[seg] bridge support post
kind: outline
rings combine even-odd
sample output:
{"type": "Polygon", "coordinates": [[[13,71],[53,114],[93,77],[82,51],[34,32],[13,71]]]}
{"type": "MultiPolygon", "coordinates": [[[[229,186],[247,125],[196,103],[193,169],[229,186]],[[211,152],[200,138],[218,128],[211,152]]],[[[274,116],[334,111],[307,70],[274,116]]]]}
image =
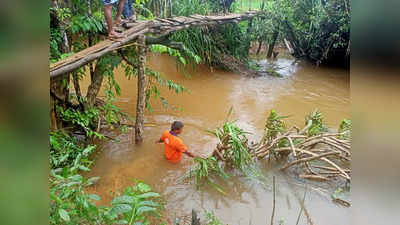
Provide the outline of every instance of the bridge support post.
{"type": "Polygon", "coordinates": [[[135,130],[135,143],[140,143],[143,141],[144,125],[144,115],[146,100],[146,93],[148,82],[145,72],[146,68],[146,56],[147,48],[145,39],[145,35],[139,35],[137,43],[139,45],[138,50],[138,65],[137,88],[138,92],[137,97],[136,117],[135,130]]]}
{"type": "Polygon", "coordinates": [[[272,41],[269,45],[268,51],[267,54],[267,58],[271,58],[275,44],[279,34],[279,28],[276,28],[276,29],[273,34],[272,41]]]}

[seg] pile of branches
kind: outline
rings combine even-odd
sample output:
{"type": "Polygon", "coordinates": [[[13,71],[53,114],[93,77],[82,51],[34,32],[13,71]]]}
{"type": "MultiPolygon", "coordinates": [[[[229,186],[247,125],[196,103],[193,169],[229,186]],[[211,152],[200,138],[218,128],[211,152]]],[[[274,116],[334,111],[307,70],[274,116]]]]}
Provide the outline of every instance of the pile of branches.
{"type": "Polygon", "coordinates": [[[268,160],[274,159],[278,161],[286,161],[281,170],[293,169],[299,173],[300,178],[322,181],[326,181],[338,178],[349,182],[351,178],[350,159],[351,161],[350,142],[350,120],[343,120],[337,132],[328,132],[327,128],[323,123],[323,117],[321,113],[316,110],[308,115],[306,118],[305,128],[300,129],[294,125],[288,130],[284,121],[285,116],[280,116],[272,109],[267,121],[264,135],[260,142],[253,144],[249,144],[245,132],[235,126],[234,123],[226,122],[222,128],[218,128],[214,133],[220,140],[212,154],[215,158],[242,170],[253,161],[268,158],[268,160]]]}
{"type": "Polygon", "coordinates": [[[294,126],[287,130],[283,119],[284,117],[278,115],[275,111],[272,110],[266,125],[265,134],[261,142],[251,147],[250,149],[252,157],[259,159],[265,158],[284,159],[287,161],[281,170],[292,168],[301,173],[300,178],[323,181],[327,181],[333,178],[345,179],[347,181],[351,180],[350,172],[351,174],[350,163],[351,159],[350,128],[351,125],[349,120],[343,120],[337,132],[329,132],[323,123],[323,118],[321,113],[317,111],[313,112],[306,117],[306,124],[304,128],[300,129],[294,126]]]}
{"type": "Polygon", "coordinates": [[[249,143],[246,132],[237,126],[234,122],[226,121],[222,127],[210,132],[218,138],[219,142],[209,157],[205,158],[195,158],[196,165],[184,178],[194,177],[197,187],[204,183],[212,184],[218,191],[224,192],[217,185],[213,178],[218,177],[226,179],[231,176],[224,170],[228,167],[237,169],[248,176],[259,177],[260,174],[255,165],[256,160],[274,160],[278,162],[284,162],[280,169],[283,170],[291,170],[299,175],[300,178],[318,181],[350,182],[351,178],[350,160],[351,160],[350,144],[351,138],[350,134],[351,124],[350,120],[343,120],[337,132],[329,132],[327,127],[323,124],[323,116],[317,109],[305,117],[305,126],[301,129],[295,126],[288,129],[283,119],[287,116],[280,116],[273,109],[267,120],[264,134],[260,141],[256,143],[249,143]]]}

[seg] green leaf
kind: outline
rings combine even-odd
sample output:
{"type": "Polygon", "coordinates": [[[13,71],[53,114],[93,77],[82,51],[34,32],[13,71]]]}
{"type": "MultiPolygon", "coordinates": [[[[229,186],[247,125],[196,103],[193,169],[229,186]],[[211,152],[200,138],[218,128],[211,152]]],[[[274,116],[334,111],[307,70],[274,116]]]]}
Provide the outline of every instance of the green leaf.
{"type": "Polygon", "coordinates": [[[77,174],[78,175],[71,176],[67,178],[71,180],[74,181],[82,181],[83,176],[82,178],[82,176],[77,174]]]}
{"type": "Polygon", "coordinates": [[[99,177],[92,177],[88,179],[87,182],[89,185],[90,185],[96,182],[101,178],[99,177]]]}
{"type": "Polygon", "coordinates": [[[150,201],[142,201],[137,205],[142,206],[149,206],[156,207],[160,205],[156,202],[150,201]]]}
{"type": "Polygon", "coordinates": [[[87,172],[91,170],[89,168],[82,165],[79,165],[78,168],[83,171],[86,171],[87,172]]]}
{"type": "Polygon", "coordinates": [[[151,191],[151,187],[148,185],[144,183],[139,183],[138,182],[137,187],[140,192],[147,192],[151,191]]]}
{"type": "Polygon", "coordinates": [[[161,196],[157,193],[153,192],[149,192],[136,196],[139,198],[148,198],[155,197],[159,197],[161,196]]]}
{"type": "Polygon", "coordinates": [[[128,224],[128,221],[126,220],[119,220],[115,223],[118,224],[128,224]]]}
{"type": "Polygon", "coordinates": [[[113,199],[111,203],[114,205],[117,204],[129,203],[130,204],[134,202],[134,197],[125,195],[121,196],[119,196],[113,199]]]}
{"type": "Polygon", "coordinates": [[[130,205],[126,204],[117,204],[119,205],[115,205],[112,209],[112,211],[111,209],[112,213],[118,214],[122,214],[128,212],[129,212],[133,209],[132,208],[130,205]]]}
{"type": "Polygon", "coordinates": [[[147,206],[141,206],[143,207],[139,207],[136,212],[136,213],[140,215],[141,214],[147,212],[152,212],[156,211],[156,208],[147,206]]]}
{"type": "Polygon", "coordinates": [[[90,194],[89,193],[88,198],[98,201],[101,199],[100,196],[99,196],[95,194],[90,194]]]}
{"type": "Polygon", "coordinates": [[[69,222],[70,220],[70,219],[69,215],[67,211],[63,209],[59,209],[59,211],[58,211],[60,216],[64,221],[69,222]]]}

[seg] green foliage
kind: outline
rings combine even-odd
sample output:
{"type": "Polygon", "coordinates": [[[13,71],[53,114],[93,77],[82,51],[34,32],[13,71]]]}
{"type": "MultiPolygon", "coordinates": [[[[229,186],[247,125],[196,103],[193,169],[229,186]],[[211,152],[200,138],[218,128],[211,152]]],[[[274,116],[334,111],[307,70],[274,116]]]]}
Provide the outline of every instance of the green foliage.
{"type": "MultiPolygon", "coordinates": [[[[185,87],[171,80],[169,80],[160,75],[160,73],[154,71],[149,68],[146,68],[146,75],[148,76],[149,80],[149,86],[146,92],[146,108],[151,112],[152,112],[152,108],[149,102],[151,96],[152,96],[157,99],[158,98],[160,99],[163,105],[163,107],[168,108],[169,105],[165,98],[161,95],[161,93],[159,89],[159,86],[167,86],[170,91],[174,91],[177,94],[189,91],[185,88],[185,87]]],[[[175,109],[177,107],[171,106],[175,109]]]]}
{"type": "Polygon", "coordinates": [[[50,153],[49,157],[50,161],[50,168],[52,169],[63,168],[63,174],[74,172],[79,170],[84,171],[89,171],[89,168],[92,162],[89,158],[90,153],[94,152],[95,146],[91,145],[83,146],[76,141],[76,139],[61,131],[57,132],[50,132],[50,153]]]}
{"type": "Polygon", "coordinates": [[[138,182],[131,187],[127,188],[122,195],[115,197],[111,202],[111,207],[100,206],[96,206],[94,202],[100,200],[100,196],[93,194],[86,194],[85,189],[100,178],[94,177],[87,179],[78,174],[66,176],[59,175],[56,171],[52,169],[50,179],[50,224],[68,224],[68,225],[83,224],[149,224],[149,217],[158,216],[162,206],[157,199],[161,196],[158,193],[152,192],[150,186],[142,182],[138,182]]]}
{"type": "Polygon", "coordinates": [[[94,203],[94,201],[100,200],[100,197],[94,194],[88,194],[84,192],[85,188],[93,184],[99,177],[94,177],[86,180],[83,176],[77,174],[63,177],[65,176],[58,175],[53,169],[50,178],[50,215],[49,220],[50,224],[59,225],[92,224],[111,224],[111,220],[106,217],[107,207],[97,207],[94,203]]]}
{"type": "Polygon", "coordinates": [[[250,41],[264,42],[262,43],[267,44],[268,44],[272,42],[274,32],[279,29],[280,22],[279,20],[275,20],[273,16],[272,15],[268,13],[262,18],[253,18],[252,26],[250,30],[249,37],[250,41]]]}
{"type": "Polygon", "coordinates": [[[319,134],[327,131],[327,127],[324,124],[323,120],[323,116],[321,112],[316,109],[314,111],[307,115],[305,119],[305,124],[307,125],[311,120],[311,126],[308,128],[307,133],[310,136],[318,135],[319,134]]]}
{"type": "Polygon", "coordinates": [[[343,119],[345,120],[342,120],[339,126],[338,132],[341,133],[343,133],[338,137],[342,139],[346,139],[350,138],[352,125],[351,122],[351,120],[347,119],[343,119]]]}
{"type": "Polygon", "coordinates": [[[61,58],[61,52],[59,46],[62,42],[62,35],[59,29],[51,28],[50,29],[50,43],[49,41],[50,49],[50,59],[53,59],[53,61],[56,61],[61,58]]]}
{"type": "Polygon", "coordinates": [[[68,26],[72,34],[79,33],[94,33],[103,32],[105,28],[103,26],[102,20],[100,20],[94,17],[90,17],[86,15],[76,15],[72,17],[68,26]]]}
{"type": "Polygon", "coordinates": [[[247,146],[247,141],[246,133],[233,122],[227,120],[223,126],[215,130],[214,135],[221,140],[227,137],[227,143],[230,147],[230,151],[225,151],[224,157],[229,160],[233,164],[235,168],[239,169],[244,172],[245,172],[253,162],[250,156],[247,146]]]}
{"type": "Polygon", "coordinates": [[[288,117],[289,116],[282,116],[278,114],[275,110],[271,110],[270,114],[267,120],[265,129],[266,135],[266,137],[271,138],[275,138],[277,137],[279,133],[283,133],[286,129],[286,126],[283,120],[284,119],[288,117]]]}
{"type": "Polygon", "coordinates": [[[174,41],[183,43],[185,47],[195,54],[199,56],[205,63],[211,65],[212,61],[211,56],[212,52],[216,51],[216,44],[214,44],[207,27],[201,27],[199,28],[193,28],[176,32],[172,34],[170,39],[174,41]]]}
{"type": "Polygon", "coordinates": [[[218,191],[224,194],[226,193],[216,184],[216,183],[213,179],[214,176],[220,177],[226,179],[230,176],[226,173],[224,171],[220,166],[218,162],[214,157],[210,156],[210,157],[204,159],[199,157],[195,157],[194,160],[196,164],[194,168],[187,173],[183,178],[183,179],[190,178],[194,177],[195,183],[197,188],[199,189],[201,185],[205,183],[213,186],[218,191]]]}
{"type": "MultiPolygon", "coordinates": [[[[153,213],[157,213],[161,206],[155,199],[159,197],[158,193],[151,192],[151,188],[140,182],[125,191],[124,195],[135,199],[135,203],[122,205],[117,203],[118,199],[114,199],[112,207],[96,206],[94,202],[100,200],[99,196],[85,193],[85,189],[94,182],[97,178],[86,179],[77,173],[81,171],[89,171],[93,161],[88,159],[96,147],[77,140],[77,138],[66,132],[67,128],[65,130],[50,133],[50,154],[49,158],[51,171],[49,178],[51,199],[50,204],[50,224],[66,224],[70,225],[81,224],[123,224],[125,219],[129,224],[149,224],[148,216],[153,213]]],[[[69,42],[70,49],[76,52],[89,47],[89,42],[93,45],[105,38],[101,37],[105,30],[103,25],[104,19],[103,11],[104,7],[101,1],[91,1],[91,15],[89,15],[87,0],[71,0],[69,5],[58,1],[60,9],[53,9],[52,24],[50,31],[50,59],[52,63],[72,55],[74,52],[62,52],[61,47],[64,41],[61,31],[65,31],[69,42]]],[[[121,93],[121,89],[114,76],[114,71],[116,67],[123,65],[127,76],[136,76],[136,68],[121,64],[122,59],[120,55],[113,52],[99,59],[95,63],[101,75],[106,78],[105,93],[105,103],[95,108],[69,107],[71,108],[56,107],[56,111],[64,123],[78,128],[83,131],[85,137],[104,137],[95,131],[99,118],[104,118],[109,125],[118,122],[119,116],[123,114],[113,103],[121,93]]],[[[133,47],[123,49],[129,60],[136,60],[136,54],[133,47]]],[[[140,13],[148,13],[151,19],[151,12],[145,10],[144,5],[147,1],[136,1],[140,13]]],[[[164,81],[170,88],[183,91],[184,88],[172,82],[164,81]]],[[[88,74],[83,67],[76,74],[80,80],[88,74]]],[[[66,80],[62,83],[67,89],[69,84],[66,80]]],[[[85,103],[85,99],[78,99],[80,103],[85,103]]],[[[143,19],[143,15],[138,16],[143,19]]]]}
{"type": "MultiPolygon", "coordinates": [[[[151,50],[154,52],[156,52],[161,54],[166,53],[170,55],[171,56],[175,57],[185,66],[187,63],[185,58],[180,52],[180,51],[173,49],[167,46],[158,44],[155,44],[151,46],[151,50]]],[[[201,58],[197,55],[185,47],[184,47],[183,51],[186,57],[190,58],[193,61],[197,64],[198,64],[201,62],[201,58]]]]}
{"type": "Polygon", "coordinates": [[[215,216],[213,212],[207,212],[206,215],[206,220],[207,218],[206,225],[223,225],[221,221],[220,223],[220,220],[215,216]]]}
{"type": "MultiPolygon", "coordinates": [[[[246,33],[246,23],[241,23],[241,25],[235,24],[227,24],[216,27],[208,26],[206,27],[192,28],[176,32],[172,34],[170,39],[174,41],[183,43],[186,49],[198,56],[203,60],[203,62],[210,66],[219,66],[221,63],[221,55],[232,55],[239,59],[247,59],[248,53],[248,40],[246,33]]],[[[218,1],[206,1],[196,0],[188,2],[188,0],[181,0],[176,3],[174,1],[174,15],[185,16],[196,14],[206,15],[210,13],[223,12],[223,8],[218,1]]]]}
{"type": "Polygon", "coordinates": [[[112,219],[118,219],[118,224],[150,224],[149,219],[150,216],[159,216],[159,212],[161,208],[161,205],[158,199],[161,196],[157,193],[152,191],[150,186],[142,182],[138,182],[132,186],[127,188],[122,195],[116,197],[111,201],[112,207],[110,211],[106,214],[112,219]]]}
{"type": "Polygon", "coordinates": [[[86,109],[82,111],[79,109],[69,108],[65,109],[61,106],[57,106],[56,110],[59,115],[60,115],[62,120],[67,122],[71,122],[72,124],[77,126],[84,130],[87,136],[91,137],[93,135],[99,138],[103,138],[103,134],[97,133],[93,128],[97,126],[96,122],[99,117],[100,113],[98,109],[94,108],[92,108],[86,109]]]}
{"type": "Polygon", "coordinates": [[[194,0],[179,0],[173,2],[173,13],[174,15],[185,16],[189,16],[195,14],[207,15],[211,12],[211,8],[210,1],[194,0]]]}
{"type": "Polygon", "coordinates": [[[220,49],[226,54],[231,55],[239,59],[246,59],[247,61],[249,47],[248,44],[250,38],[247,33],[247,20],[239,24],[227,24],[221,27],[219,31],[214,34],[218,42],[220,49]],[[218,33],[222,36],[220,38],[218,33]],[[222,47],[221,45],[222,42],[222,47]]]}
{"type": "Polygon", "coordinates": [[[282,75],[274,70],[274,68],[269,68],[267,71],[269,75],[280,78],[282,77],[282,75]]]}
{"type": "Polygon", "coordinates": [[[268,4],[272,1],[264,0],[266,1],[260,0],[236,0],[233,4],[234,11],[237,12],[245,12],[249,10],[249,9],[254,10],[260,10],[263,3],[264,1],[266,5],[267,4],[268,4]]]}
{"type": "Polygon", "coordinates": [[[304,57],[318,64],[328,59],[329,55],[336,56],[340,56],[341,60],[345,62],[350,36],[350,12],[348,0],[331,0],[327,1],[313,0],[280,0],[269,6],[268,10],[275,12],[275,19],[283,22],[282,31],[285,37],[292,42],[295,52],[295,56],[300,57],[304,57]]]}

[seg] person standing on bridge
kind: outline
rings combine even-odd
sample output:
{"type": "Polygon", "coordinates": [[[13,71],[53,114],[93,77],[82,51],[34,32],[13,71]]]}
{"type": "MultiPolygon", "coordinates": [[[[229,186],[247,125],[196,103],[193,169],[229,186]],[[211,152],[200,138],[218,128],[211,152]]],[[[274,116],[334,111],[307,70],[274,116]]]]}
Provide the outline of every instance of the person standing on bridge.
{"type": "MultiPolygon", "coordinates": [[[[102,0],[104,5],[104,14],[108,29],[108,38],[111,39],[116,39],[121,38],[124,36],[122,34],[118,33],[114,30],[114,25],[112,17],[112,10],[113,4],[115,4],[118,0],[102,0]]],[[[115,20],[115,24],[119,26],[122,22],[121,16],[124,6],[126,0],[119,0],[118,11],[115,20]]]]}
{"type": "Polygon", "coordinates": [[[182,122],[178,121],[174,121],[171,126],[171,130],[164,131],[160,139],[155,142],[158,143],[164,143],[164,152],[165,156],[168,161],[173,163],[177,163],[182,159],[182,155],[183,153],[190,157],[195,157],[193,153],[189,152],[187,147],[185,146],[183,142],[178,136],[178,135],[182,133],[183,129],[184,126],[182,122]]]}
{"type": "Polygon", "coordinates": [[[132,0],[126,0],[126,2],[125,2],[122,14],[124,18],[125,19],[131,22],[135,22],[136,20],[136,14],[134,8],[132,8],[132,0]]]}

